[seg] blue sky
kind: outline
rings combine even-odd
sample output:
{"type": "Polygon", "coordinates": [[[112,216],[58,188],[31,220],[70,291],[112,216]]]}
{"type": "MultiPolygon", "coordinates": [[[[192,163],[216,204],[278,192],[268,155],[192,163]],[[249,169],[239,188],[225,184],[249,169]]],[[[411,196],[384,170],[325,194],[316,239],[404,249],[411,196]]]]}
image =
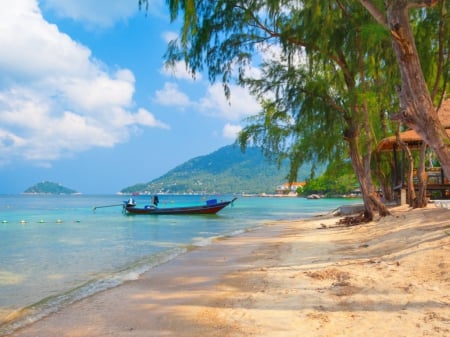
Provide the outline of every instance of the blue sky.
{"type": "Polygon", "coordinates": [[[16,0],[1,2],[0,7],[0,118],[0,194],[15,194],[40,181],[53,181],[86,194],[101,193],[115,193],[127,186],[157,178],[176,166],[192,158],[210,153],[222,147],[233,143],[245,117],[258,112],[258,105],[243,88],[233,87],[230,103],[226,101],[220,82],[212,85],[202,73],[194,81],[182,63],[171,70],[164,69],[163,57],[168,41],[177,36],[178,26],[170,23],[164,0],[150,0],[149,12],[138,11],[138,0],[16,0]]]}

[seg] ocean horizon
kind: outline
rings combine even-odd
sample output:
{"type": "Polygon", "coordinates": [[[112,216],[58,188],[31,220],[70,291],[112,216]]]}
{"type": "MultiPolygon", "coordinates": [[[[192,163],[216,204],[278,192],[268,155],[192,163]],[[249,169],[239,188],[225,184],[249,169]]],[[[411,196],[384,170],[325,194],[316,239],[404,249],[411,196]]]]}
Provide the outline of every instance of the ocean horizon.
{"type": "MultiPolygon", "coordinates": [[[[236,235],[265,225],[273,221],[302,219],[330,212],[342,205],[361,203],[361,199],[324,199],[312,200],[294,197],[239,197],[235,202],[215,215],[123,215],[121,205],[130,196],[122,195],[28,195],[0,195],[0,336],[8,334],[24,325],[29,324],[78,300],[137,278],[143,273],[196,247],[212,244],[218,238],[236,235]]],[[[160,207],[204,204],[208,199],[231,200],[233,195],[163,195],[159,196],[160,207]]],[[[151,203],[151,196],[147,195],[132,196],[140,207],[151,203]]]]}

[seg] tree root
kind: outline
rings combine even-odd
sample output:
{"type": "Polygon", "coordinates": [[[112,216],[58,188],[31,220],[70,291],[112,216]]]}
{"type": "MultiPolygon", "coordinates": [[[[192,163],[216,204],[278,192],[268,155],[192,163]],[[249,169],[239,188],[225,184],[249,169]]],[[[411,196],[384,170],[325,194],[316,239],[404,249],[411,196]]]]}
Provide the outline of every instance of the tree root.
{"type": "Polygon", "coordinates": [[[364,213],[365,212],[362,212],[355,216],[348,216],[343,218],[338,221],[337,225],[340,226],[348,227],[357,225],[370,222],[371,220],[366,217],[364,213]]]}

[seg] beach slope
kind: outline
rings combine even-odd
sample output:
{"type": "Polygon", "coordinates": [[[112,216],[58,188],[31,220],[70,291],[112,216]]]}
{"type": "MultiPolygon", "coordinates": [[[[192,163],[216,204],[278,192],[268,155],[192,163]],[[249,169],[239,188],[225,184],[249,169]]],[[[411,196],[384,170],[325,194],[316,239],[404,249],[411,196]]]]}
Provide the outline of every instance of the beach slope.
{"type": "Polygon", "coordinates": [[[450,336],[450,210],[430,206],[426,209],[394,208],[392,216],[378,219],[367,224],[349,227],[337,226],[338,217],[323,216],[305,220],[275,223],[239,236],[220,240],[209,246],[196,249],[148,272],[138,279],[87,298],[14,333],[13,337],[48,337],[115,336],[119,337],[178,336],[306,336],[450,336]]]}

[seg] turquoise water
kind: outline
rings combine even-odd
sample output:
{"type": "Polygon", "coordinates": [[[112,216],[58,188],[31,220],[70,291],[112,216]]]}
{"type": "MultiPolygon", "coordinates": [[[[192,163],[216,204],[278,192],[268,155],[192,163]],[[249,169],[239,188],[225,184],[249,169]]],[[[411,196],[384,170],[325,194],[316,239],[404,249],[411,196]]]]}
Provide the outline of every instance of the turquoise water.
{"type": "MultiPolygon", "coordinates": [[[[0,196],[0,336],[24,324],[32,322],[79,299],[138,277],[142,273],[183,253],[191,246],[200,246],[210,244],[213,238],[236,234],[274,220],[306,218],[316,214],[328,212],[344,204],[360,203],[360,200],[332,199],[308,200],[303,198],[239,197],[233,204],[215,215],[159,215],[124,215],[120,206],[98,208],[94,211],[94,206],[119,205],[128,197],[115,195],[105,196],[48,196],[18,195],[14,196],[0,196]]],[[[206,199],[230,200],[233,196],[172,196],[160,195],[160,207],[205,203],[206,199]]],[[[150,203],[150,196],[136,196],[139,207],[150,203]]]]}

